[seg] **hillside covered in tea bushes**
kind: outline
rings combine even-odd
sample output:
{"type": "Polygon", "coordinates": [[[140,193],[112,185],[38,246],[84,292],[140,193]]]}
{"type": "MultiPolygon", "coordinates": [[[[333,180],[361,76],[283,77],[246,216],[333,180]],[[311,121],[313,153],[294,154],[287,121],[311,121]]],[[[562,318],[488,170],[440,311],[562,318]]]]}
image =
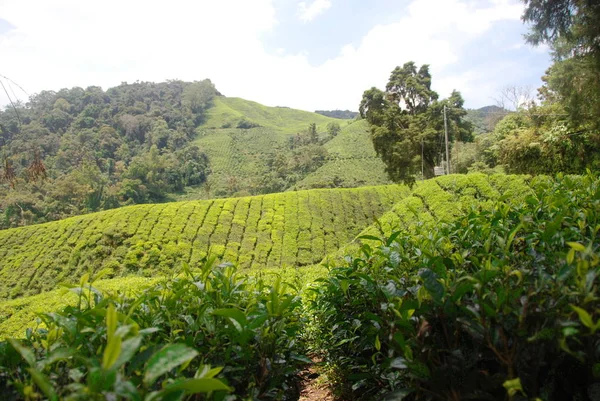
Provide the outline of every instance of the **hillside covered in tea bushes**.
{"type": "Polygon", "coordinates": [[[352,239],[362,230],[410,192],[406,186],[389,185],[351,189],[313,190],[249,197],[132,206],[38,225],[0,231],[0,299],[8,299],[54,289],[59,282],[78,280],[84,273],[93,273],[105,268],[110,268],[113,276],[169,274],[183,262],[197,264],[209,251],[218,257],[243,267],[255,269],[304,266],[319,263],[327,254],[335,251],[352,239]]]}

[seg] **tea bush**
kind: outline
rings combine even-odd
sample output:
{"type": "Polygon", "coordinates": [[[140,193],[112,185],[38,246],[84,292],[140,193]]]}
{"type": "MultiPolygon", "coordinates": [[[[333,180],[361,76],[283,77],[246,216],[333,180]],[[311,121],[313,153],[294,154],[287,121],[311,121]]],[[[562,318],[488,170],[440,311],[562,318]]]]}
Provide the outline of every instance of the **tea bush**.
{"type": "Polygon", "coordinates": [[[600,395],[600,303],[598,298],[600,207],[600,179],[590,174],[585,177],[557,177],[556,181],[543,177],[532,180],[529,192],[518,203],[506,196],[484,206],[476,205],[462,213],[447,209],[443,212],[454,217],[433,227],[427,223],[417,223],[381,239],[365,235],[360,256],[348,257],[345,263],[332,267],[327,277],[319,280],[313,289],[310,308],[314,316],[311,337],[338,381],[338,390],[346,399],[433,400],[597,400],[600,395]]]}
{"type": "Polygon", "coordinates": [[[242,277],[232,265],[215,266],[215,258],[204,259],[200,269],[190,269],[184,265],[184,274],[156,283],[137,296],[103,293],[83,278],[81,284],[70,289],[78,295],[77,303],[58,312],[42,314],[43,328],[28,329],[24,341],[10,340],[0,343],[0,391],[7,400],[70,399],[182,400],[198,394],[195,399],[231,400],[244,399],[285,399],[297,393],[294,379],[299,368],[310,361],[303,355],[304,347],[298,335],[303,324],[300,312],[301,301],[294,286],[286,284],[276,277],[269,286],[262,279],[252,280],[242,277]]]}

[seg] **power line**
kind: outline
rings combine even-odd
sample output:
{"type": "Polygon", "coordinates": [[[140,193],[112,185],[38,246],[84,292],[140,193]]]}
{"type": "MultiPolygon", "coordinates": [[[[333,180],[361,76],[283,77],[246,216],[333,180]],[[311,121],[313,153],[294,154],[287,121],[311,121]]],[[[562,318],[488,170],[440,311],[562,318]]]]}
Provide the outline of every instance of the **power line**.
{"type": "MultiPolygon", "coordinates": [[[[10,82],[11,82],[15,85],[22,91],[26,94],[29,99],[30,96],[21,86],[11,79],[1,74],[0,73],[0,77],[4,78],[5,79],[10,82]]],[[[16,98],[16,95],[15,96],[16,98]]]]}
{"type": "Polygon", "coordinates": [[[4,85],[4,84],[1,79],[0,82],[0,84],[4,90],[16,114],[20,125],[22,125],[21,119],[17,109],[14,104],[4,85]]]}

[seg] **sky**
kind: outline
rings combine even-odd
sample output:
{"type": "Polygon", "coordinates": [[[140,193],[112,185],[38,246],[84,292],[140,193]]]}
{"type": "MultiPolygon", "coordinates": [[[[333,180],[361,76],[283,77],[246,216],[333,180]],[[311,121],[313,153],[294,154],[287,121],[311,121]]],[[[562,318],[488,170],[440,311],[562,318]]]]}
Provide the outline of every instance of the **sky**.
{"type": "MultiPolygon", "coordinates": [[[[524,6],[520,0],[199,0],[192,1],[114,0],[0,0],[0,75],[10,78],[29,94],[75,86],[100,86],[104,89],[126,82],[178,79],[189,81],[210,78],[222,94],[256,101],[271,106],[286,106],[310,111],[336,109],[357,110],[364,91],[374,86],[384,89],[392,69],[409,61],[430,65],[433,89],[444,99],[455,89],[461,92],[468,108],[476,108],[493,104],[503,88],[510,86],[528,86],[534,89],[542,85],[541,77],[552,62],[547,47],[531,47],[522,38],[527,29],[520,19],[524,6]]],[[[2,80],[10,96],[26,101],[28,96],[15,85],[2,80]]],[[[7,106],[7,98],[0,87],[0,105],[7,106]]]]}

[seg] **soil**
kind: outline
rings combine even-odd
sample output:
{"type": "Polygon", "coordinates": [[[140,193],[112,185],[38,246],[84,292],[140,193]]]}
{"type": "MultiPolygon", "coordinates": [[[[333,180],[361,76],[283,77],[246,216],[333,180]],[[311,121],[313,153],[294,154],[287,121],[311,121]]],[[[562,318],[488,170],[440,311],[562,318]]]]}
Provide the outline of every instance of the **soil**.
{"type": "Polygon", "coordinates": [[[298,401],[334,401],[334,398],[329,388],[320,379],[320,375],[314,366],[309,366],[301,375],[302,380],[300,384],[301,390],[298,401]]]}

